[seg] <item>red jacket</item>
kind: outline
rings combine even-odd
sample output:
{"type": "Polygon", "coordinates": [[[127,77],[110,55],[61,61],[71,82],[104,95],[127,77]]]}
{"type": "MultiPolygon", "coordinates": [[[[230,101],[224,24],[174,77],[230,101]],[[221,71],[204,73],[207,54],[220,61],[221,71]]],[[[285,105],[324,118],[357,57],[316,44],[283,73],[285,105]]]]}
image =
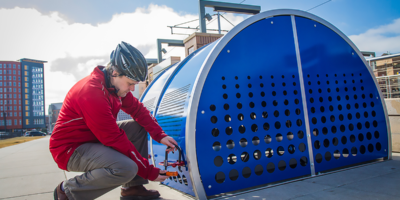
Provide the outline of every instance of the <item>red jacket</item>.
{"type": "Polygon", "coordinates": [[[76,148],[82,144],[87,143],[96,143],[100,142],[106,146],[111,147],[132,159],[137,165],[139,169],[138,175],[146,179],[153,180],[157,178],[159,173],[159,169],[149,164],[148,160],[142,157],[128,138],[123,130],[119,128],[116,122],[117,115],[120,109],[131,115],[131,117],[148,131],[153,139],[159,142],[166,135],[147,109],[129,92],[125,97],[121,98],[116,95],[113,88],[107,88],[104,74],[101,70],[105,67],[97,66],[92,73],[75,84],[68,93],[64,101],[52,134],[50,140],[50,150],[55,161],[61,169],[67,170],[67,165],[70,157],[76,148]]]}

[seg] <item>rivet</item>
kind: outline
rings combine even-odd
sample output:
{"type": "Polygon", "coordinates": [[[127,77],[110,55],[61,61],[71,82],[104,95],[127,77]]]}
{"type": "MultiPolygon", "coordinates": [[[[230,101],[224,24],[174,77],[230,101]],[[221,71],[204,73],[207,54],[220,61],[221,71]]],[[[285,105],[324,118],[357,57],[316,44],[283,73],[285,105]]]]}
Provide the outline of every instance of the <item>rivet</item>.
{"type": "Polygon", "coordinates": [[[200,112],[203,114],[206,112],[204,110],[200,112]]]}
{"type": "Polygon", "coordinates": [[[314,27],[316,27],[316,24],[314,24],[314,27]]]}
{"type": "Polygon", "coordinates": [[[227,53],[230,53],[230,50],[227,50],[227,53]]]}
{"type": "Polygon", "coordinates": [[[310,134],[307,134],[307,137],[310,137],[310,134]]]}
{"type": "Polygon", "coordinates": [[[352,52],[352,55],[354,55],[354,52],[352,52]]]}
{"type": "Polygon", "coordinates": [[[208,187],[210,190],[212,186],[210,185],[208,187]]]}
{"type": "Polygon", "coordinates": [[[271,21],[271,24],[273,24],[273,21],[271,21]]]}
{"type": "Polygon", "coordinates": [[[315,165],[313,164],[315,163],[311,163],[311,166],[315,165]]]}

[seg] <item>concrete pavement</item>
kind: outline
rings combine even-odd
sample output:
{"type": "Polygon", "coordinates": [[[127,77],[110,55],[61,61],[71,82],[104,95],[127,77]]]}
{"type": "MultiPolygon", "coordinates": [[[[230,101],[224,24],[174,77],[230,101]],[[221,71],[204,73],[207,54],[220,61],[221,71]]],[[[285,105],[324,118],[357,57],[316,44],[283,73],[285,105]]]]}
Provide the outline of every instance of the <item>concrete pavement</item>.
{"type": "MultiPolygon", "coordinates": [[[[253,191],[241,194],[225,194],[217,199],[257,199],[261,200],[272,199],[294,199],[298,200],[309,199],[338,199],[342,200],[353,199],[400,199],[400,154],[394,152],[393,160],[375,163],[360,167],[302,180],[267,188],[253,190],[253,191]]],[[[53,160],[48,149],[49,136],[44,138],[0,149],[0,199],[21,200],[49,200],[53,199],[53,190],[61,181],[81,173],[69,172],[65,172],[59,169],[53,160]]],[[[146,188],[159,190],[162,195],[162,199],[171,199],[182,200],[193,199],[188,196],[167,187],[154,182],[151,182],[146,188]]],[[[119,199],[120,187],[98,198],[101,200],[115,200],[119,199]]]]}

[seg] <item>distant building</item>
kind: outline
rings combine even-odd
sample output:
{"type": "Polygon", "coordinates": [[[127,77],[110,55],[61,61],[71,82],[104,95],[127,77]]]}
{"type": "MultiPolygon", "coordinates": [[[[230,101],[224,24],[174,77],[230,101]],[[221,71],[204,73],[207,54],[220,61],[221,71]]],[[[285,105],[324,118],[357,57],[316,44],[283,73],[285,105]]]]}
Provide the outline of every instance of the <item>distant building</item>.
{"type": "Polygon", "coordinates": [[[61,108],[63,104],[64,103],[53,103],[49,105],[48,114],[49,114],[48,131],[51,132],[52,132],[55,124],[58,118],[61,108]]]}
{"type": "Polygon", "coordinates": [[[0,113],[1,111],[0,129],[5,129],[6,127],[8,131],[17,132],[23,131],[24,129],[39,128],[45,128],[44,101],[45,97],[44,90],[44,69],[43,71],[44,64],[48,61],[43,61],[23,58],[17,61],[0,61],[0,113]]]}

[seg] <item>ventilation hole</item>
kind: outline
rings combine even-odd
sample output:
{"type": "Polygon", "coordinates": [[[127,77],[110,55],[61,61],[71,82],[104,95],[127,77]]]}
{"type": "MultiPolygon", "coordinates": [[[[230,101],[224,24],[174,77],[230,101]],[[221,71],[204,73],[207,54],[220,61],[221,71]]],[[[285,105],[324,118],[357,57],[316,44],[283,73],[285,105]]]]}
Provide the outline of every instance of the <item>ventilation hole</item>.
{"type": "Polygon", "coordinates": [[[230,122],[231,121],[231,117],[228,115],[226,115],[224,119],[225,119],[226,122],[230,122]]]}
{"type": "Polygon", "coordinates": [[[279,117],[279,112],[276,110],[275,109],[274,115],[275,117],[279,117]]]}
{"type": "Polygon", "coordinates": [[[371,113],[374,118],[376,116],[376,112],[375,111],[371,111],[373,112],[371,113]]]}
{"type": "Polygon", "coordinates": [[[268,116],[268,114],[265,110],[262,114],[263,119],[264,118],[267,118],[268,116]]]}
{"type": "Polygon", "coordinates": [[[246,147],[248,143],[246,139],[245,138],[241,138],[243,139],[240,139],[239,143],[241,147],[246,147]]]}
{"type": "Polygon", "coordinates": [[[321,144],[320,144],[319,140],[316,140],[314,143],[314,148],[316,149],[320,149],[321,144]]]}
{"type": "Polygon", "coordinates": [[[347,138],[344,136],[342,136],[341,140],[342,144],[346,144],[347,142],[347,138]]]}
{"type": "Polygon", "coordinates": [[[350,142],[353,143],[356,141],[356,137],[353,135],[351,135],[350,138],[350,142]]]}
{"type": "Polygon", "coordinates": [[[290,169],[291,167],[292,169],[296,168],[297,164],[297,163],[296,159],[292,158],[289,162],[290,169]]]}
{"type": "Polygon", "coordinates": [[[217,128],[213,128],[215,129],[212,129],[212,134],[215,138],[216,137],[219,135],[219,130],[217,128]]]}
{"type": "Polygon", "coordinates": [[[330,117],[330,121],[333,122],[335,121],[335,118],[332,114],[330,117]]]}
{"type": "Polygon", "coordinates": [[[298,115],[302,114],[301,113],[300,109],[296,109],[295,113],[298,115]]]}
{"type": "Polygon", "coordinates": [[[304,152],[306,149],[306,145],[304,143],[300,143],[299,146],[299,150],[300,152],[304,152]]]}
{"type": "Polygon", "coordinates": [[[223,158],[221,156],[217,156],[216,158],[215,156],[214,162],[215,166],[219,167],[222,166],[223,162],[223,158]]]}
{"type": "Polygon", "coordinates": [[[225,182],[225,174],[223,172],[219,172],[215,175],[215,179],[217,183],[221,183],[225,182]]]}
{"type": "Polygon", "coordinates": [[[315,108],[314,107],[310,107],[312,108],[310,109],[312,113],[315,113],[315,108]]]}
{"type": "Polygon", "coordinates": [[[358,136],[359,141],[363,141],[364,140],[364,136],[361,132],[358,136]]]}
{"type": "Polygon", "coordinates": [[[225,131],[227,135],[230,135],[234,132],[233,131],[232,127],[227,127],[225,130],[225,131]]]}
{"type": "Polygon", "coordinates": [[[341,132],[345,132],[345,127],[346,126],[342,125],[340,127],[341,132]]]}
{"type": "Polygon", "coordinates": [[[371,107],[374,107],[374,102],[371,102],[370,106],[371,104],[371,107]]]}
{"type": "Polygon", "coordinates": [[[257,150],[253,153],[253,156],[255,160],[259,160],[261,157],[261,151],[257,150]]]}
{"type": "Polygon", "coordinates": [[[364,117],[367,118],[368,118],[368,112],[365,111],[364,113],[364,117]]]}
{"type": "Polygon", "coordinates": [[[276,140],[277,142],[281,142],[283,139],[283,138],[282,134],[278,133],[276,136],[276,140]]]}
{"type": "Polygon", "coordinates": [[[225,80],[225,78],[226,77],[222,76],[222,80],[225,80]]]}
{"type": "Polygon", "coordinates": [[[221,149],[221,145],[220,142],[214,142],[213,145],[213,150],[215,151],[219,151],[221,149]]]}
{"type": "Polygon", "coordinates": [[[340,101],[341,99],[341,97],[339,96],[337,96],[337,100],[340,101]]]}
{"type": "Polygon", "coordinates": [[[241,155],[241,159],[243,162],[247,162],[249,159],[249,154],[247,152],[243,152],[241,155]]]}
{"type": "Polygon", "coordinates": [[[238,90],[240,86],[239,85],[239,84],[236,84],[235,86],[238,90]]]}
{"type": "Polygon", "coordinates": [[[251,92],[248,94],[251,99],[253,97],[253,93],[251,92]]]}
{"type": "Polygon", "coordinates": [[[378,139],[379,137],[379,133],[380,132],[376,131],[374,133],[375,138],[378,139]]]}
{"type": "Polygon", "coordinates": [[[333,106],[329,106],[329,110],[332,111],[334,110],[334,107],[333,106]]]}
{"type": "Polygon", "coordinates": [[[275,169],[275,165],[271,162],[267,165],[267,170],[269,173],[273,173],[275,169]]]}
{"type": "Polygon", "coordinates": [[[239,174],[237,170],[235,169],[234,169],[229,172],[229,176],[230,180],[234,181],[237,180],[238,176],[239,178],[239,174]]]}
{"type": "Polygon", "coordinates": [[[315,159],[317,163],[321,163],[323,158],[321,154],[319,152],[317,155],[316,153],[315,159]]]}
{"type": "Polygon", "coordinates": [[[273,102],[274,107],[275,106],[279,105],[278,104],[278,103],[275,99],[273,102]]]}
{"type": "Polygon", "coordinates": [[[350,121],[352,119],[352,115],[349,113],[347,116],[347,117],[350,121]]]}
{"type": "Polygon", "coordinates": [[[343,157],[347,158],[349,155],[349,150],[346,148],[344,148],[342,152],[343,157]]]}
{"type": "Polygon", "coordinates": [[[321,112],[324,112],[325,110],[323,106],[321,106],[320,109],[321,112]]]}
{"type": "Polygon", "coordinates": [[[224,104],[224,109],[227,110],[229,109],[229,104],[224,104]]]}
{"type": "Polygon", "coordinates": [[[287,120],[286,123],[286,127],[290,128],[292,125],[291,121],[289,120],[287,120]]]}
{"type": "Polygon", "coordinates": [[[222,88],[225,89],[226,89],[226,85],[222,85],[222,88]]]}
{"type": "Polygon", "coordinates": [[[374,148],[375,147],[371,144],[368,145],[368,150],[369,152],[373,152],[374,148]]]}
{"type": "Polygon", "coordinates": [[[211,122],[215,124],[217,121],[217,117],[216,116],[212,116],[211,118],[211,122]]]}
{"type": "Polygon", "coordinates": [[[361,145],[360,148],[360,153],[363,154],[366,152],[366,149],[364,145],[361,145]]]}
{"type": "Polygon", "coordinates": [[[250,84],[248,84],[248,87],[251,88],[253,86],[250,84]]]}
{"type": "Polygon", "coordinates": [[[216,110],[216,106],[215,105],[211,105],[210,108],[211,111],[215,111],[216,110]]]}
{"type": "Polygon", "coordinates": [[[337,130],[336,126],[332,126],[331,128],[331,132],[334,133],[338,132],[337,131],[337,130]]]}
{"type": "Polygon", "coordinates": [[[367,120],[367,122],[365,122],[365,126],[367,129],[370,128],[370,124],[367,120]]]}
{"type": "Polygon", "coordinates": [[[378,143],[376,143],[376,150],[379,151],[381,150],[381,145],[378,141],[378,143]]]}
{"type": "Polygon", "coordinates": [[[326,152],[325,155],[325,159],[326,161],[330,161],[332,157],[332,156],[330,152],[326,152]]]}
{"type": "Polygon", "coordinates": [[[248,79],[250,79],[250,76],[247,76],[248,79]]]}
{"type": "Polygon", "coordinates": [[[255,118],[256,120],[256,114],[254,112],[250,114],[250,118],[254,120],[255,118]]]}
{"type": "Polygon", "coordinates": [[[292,144],[288,146],[288,151],[291,155],[292,154],[295,152],[295,146],[292,144]]]}
{"type": "Polygon", "coordinates": [[[285,110],[285,115],[288,116],[290,115],[290,111],[289,110],[285,110]]]}
{"type": "Polygon", "coordinates": [[[364,101],[363,106],[365,109],[367,106],[367,105],[364,101]]]}
{"type": "Polygon", "coordinates": [[[300,130],[299,132],[298,130],[298,138],[301,139],[304,137],[304,132],[300,130]]]}
{"type": "Polygon", "coordinates": [[[288,140],[292,140],[294,137],[293,133],[292,132],[288,132],[287,134],[287,138],[288,140]]]}
{"type": "Polygon", "coordinates": [[[351,108],[350,104],[347,104],[346,107],[349,111],[351,108]]]}
{"type": "Polygon", "coordinates": [[[237,158],[236,155],[232,154],[230,154],[227,159],[228,161],[228,163],[233,164],[237,162],[237,158]]]}
{"type": "Polygon", "coordinates": [[[334,157],[335,159],[339,159],[341,155],[339,150],[335,150],[333,156],[334,154],[334,157]]]}
{"type": "Polygon", "coordinates": [[[273,96],[276,96],[276,92],[274,90],[272,93],[273,96]]]}
{"type": "Polygon", "coordinates": [[[312,119],[312,123],[315,124],[317,123],[317,120],[314,116],[312,119]]]}
{"type": "Polygon", "coordinates": [[[241,109],[242,108],[242,104],[240,103],[238,103],[237,106],[238,109],[241,109]]]}
{"type": "Polygon", "coordinates": [[[310,103],[313,103],[314,101],[314,99],[312,98],[310,98],[310,103]]]}
{"type": "Polygon", "coordinates": [[[313,134],[314,136],[318,136],[319,134],[319,132],[317,128],[314,128],[313,130],[313,134]]]}
{"type": "Polygon", "coordinates": [[[260,142],[259,138],[256,136],[254,137],[253,137],[252,141],[253,145],[257,146],[260,142]]]}
{"type": "Polygon", "coordinates": [[[362,128],[362,124],[361,123],[357,123],[357,127],[360,131],[362,128]]]}
{"type": "Polygon", "coordinates": [[[241,133],[245,133],[246,129],[244,125],[240,125],[242,126],[239,126],[239,132],[241,133]]]}
{"type": "Polygon", "coordinates": [[[227,94],[223,94],[223,98],[226,99],[228,98],[228,95],[227,94]]]}
{"type": "Polygon", "coordinates": [[[302,124],[302,120],[300,119],[299,118],[296,122],[297,126],[301,126],[302,124]]]}
{"type": "Polygon", "coordinates": [[[235,145],[233,140],[228,140],[226,144],[226,145],[228,149],[232,149],[236,146],[235,145]]]}
{"type": "Polygon", "coordinates": [[[349,96],[347,95],[345,96],[346,100],[349,100],[349,96]]]}
{"type": "Polygon", "coordinates": [[[377,121],[375,119],[373,122],[373,126],[376,128],[378,125],[377,121]]]}
{"type": "Polygon", "coordinates": [[[356,147],[352,147],[351,152],[352,156],[356,156],[357,154],[357,148],[356,147]]]}
{"type": "Polygon", "coordinates": [[[332,144],[335,146],[337,146],[339,142],[337,138],[335,136],[332,140],[332,144]]]}
{"type": "Polygon", "coordinates": [[[278,164],[278,169],[282,171],[286,169],[286,165],[285,161],[281,160],[278,164]]]}
{"type": "Polygon", "coordinates": [[[254,108],[255,104],[252,102],[249,103],[250,108],[254,108]]]}
{"type": "Polygon", "coordinates": [[[330,143],[328,139],[325,139],[323,142],[323,143],[326,148],[329,147],[329,143],[330,143]]]}
{"type": "Polygon", "coordinates": [[[271,148],[267,148],[265,152],[266,157],[271,158],[273,155],[273,150],[271,148]]]}
{"type": "Polygon", "coordinates": [[[369,132],[367,132],[366,136],[368,140],[371,140],[372,138],[372,134],[369,132]]]}
{"type": "Polygon", "coordinates": [[[277,149],[277,154],[280,156],[282,156],[285,152],[284,148],[281,146],[280,145],[277,149]]]}
{"type": "Polygon", "coordinates": [[[358,103],[354,103],[356,104],[354,105],[357,110],[359,108],[359,104],[358,103]]]}
{"type": "Polygon", "coordinates": [[[236,95],[237,98],[240,98],[241,96],[240,92],[239,94],[238,92],[236,95]]]}
{"type": "Polygon", "coordinates": [[[287,95],[287,91],[285,91],[287,90],[283,91],[283,95],[287,96],[285,95],[287,95]]]}
{"type": "Polygon", "coordinates": [[[302,166],[306,166],[307,164],[307,158],[304,156],[300,158],[300,165],[302,166]]]}
{"type": "Polygon", "coordinates": [[[296,90],[294,90],[294,94],[297,95],[298,93],[298,91],[296,90]]]}
{"type": "Polygon", "coordinates": [[[238,120],[241,121],[244,119],[244,115],[240,113],[238,116],[238,120]]]}
{"type": "Polygon", "coordinates": [[[309,89],[309,93],[312,94],[312,89],[309,89]]]}
{"type": "Polygon", "coordinates": [[[269,130],[270,126],[268,123],[264,123],[263,125],[263,129],[267,131],[269,130]]]}
{"type": "Polygon", "coordinates": [[[261,105],[263,106],[261,107],[266,107],[266,102],[264,101],[262,101],[261,105]]]}
{"type": "Polygon", "coordinates": [[[321,122],[324,123],[326,123],[326,117],[324,116],[321,117],[321,122]]]}
{"type": "Polygon", "coordinates": [[[264,85],[262,82],[260,85],[261,88],[265,86],[264,85]]]}
{"type": "Polygon", "coordinates": [[[296,105],[299,104],[299,100],[297,99],[295,99],[295,103],[296,105]]]}
{"type": "Polygon", "coordinates": [[[325,127],[323,127],[322,132],[325,136],[328,132],[328,129],[325,127]]]}
{"type": "Polygon", "coordinates": [[[359,119],[360,119],[361,116],[360,113],[357,112],[356,114],[356,118],[359,119]]]}
{"type": "Polygon", "coordinates": [[[280,129],[281,125],[280,122],[275,122],[275,127],[276,129],[280,129]]]}
{"type": "Polygon", "coordinates": [[[255,174],[259,176],[260,175],[262,175],[263,171],[263,166],[261,165],[257,165],[255,168],[255,174]]]}
{"type": "Polygon", "coordinates": [[[340,110],[342,110],[342,106],[340,105],[338,105],[338,110],[342,111],[340,110]]]}
{"type": "Polygon", "coordinates": [[[354,130],[354,125],[350,123],[349,126],[349,130],[352,131],[354,130]]]}

